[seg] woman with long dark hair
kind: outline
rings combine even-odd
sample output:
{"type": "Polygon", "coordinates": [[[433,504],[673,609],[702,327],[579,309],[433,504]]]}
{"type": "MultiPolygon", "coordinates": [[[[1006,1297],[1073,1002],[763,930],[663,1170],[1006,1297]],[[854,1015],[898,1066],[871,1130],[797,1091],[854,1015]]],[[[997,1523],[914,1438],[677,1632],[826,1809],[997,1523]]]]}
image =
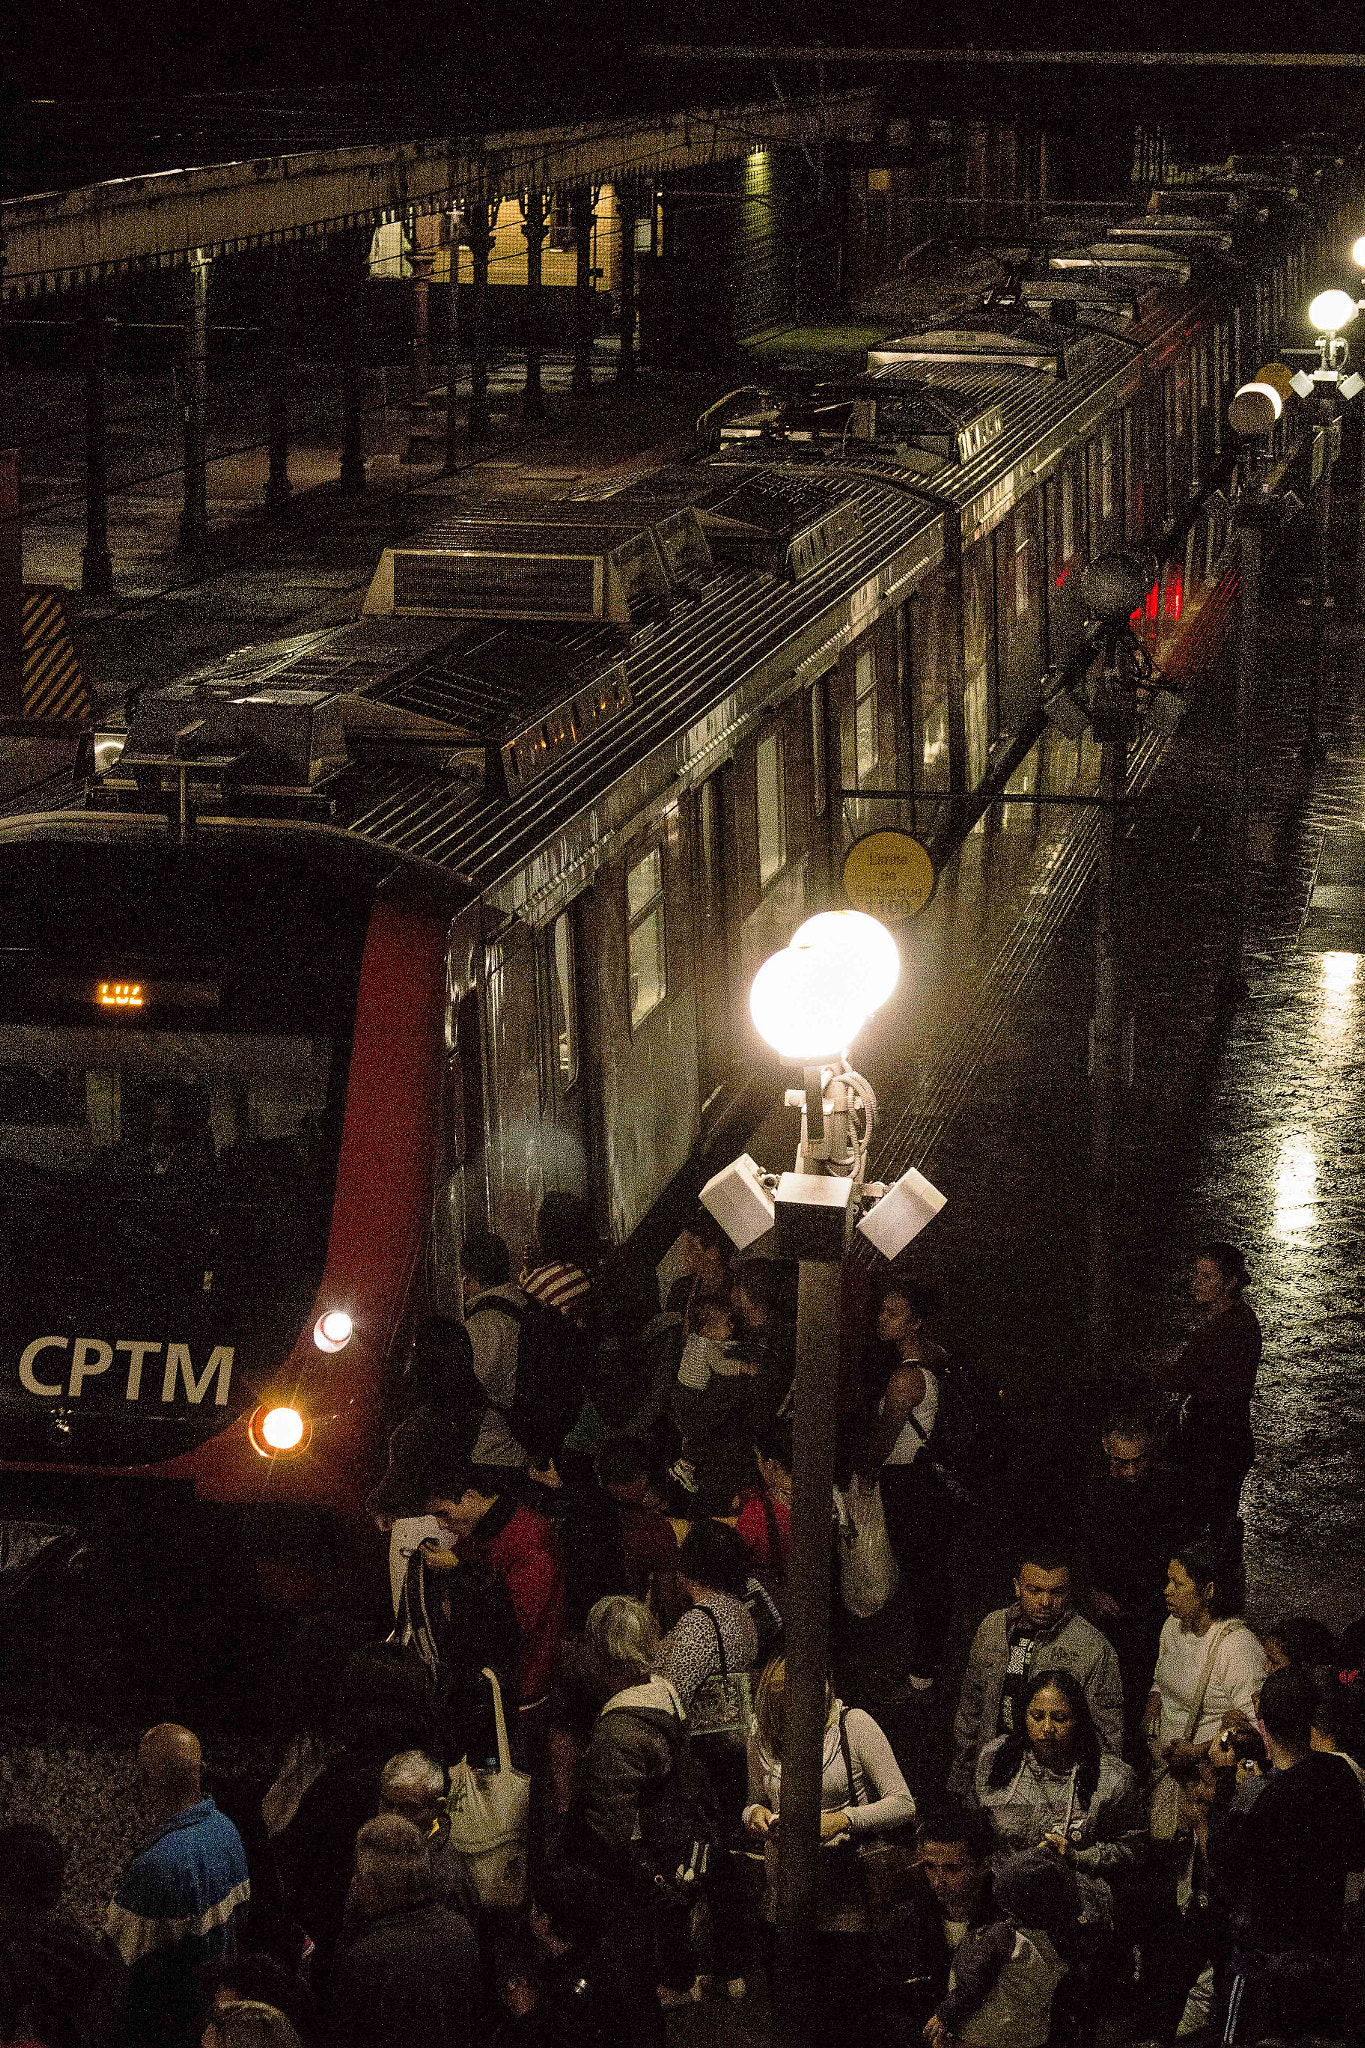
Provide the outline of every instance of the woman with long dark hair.
{"type": "Polygon", "coordinates": [[[1024,1695],[1022,1726],[984,1746],[976,1769],[976,1799],[991,1820],[999,1859],[1043,1846],[1075,1870],[1085,1899],[1107,1923],[1112,1923],[1111,1881],[1134,1868],[1142,1811],[1133,1772],[1121,1759],[1101,1747],[1082,1685],[1069,1670],[1038,1671],[1024,1695]]]}

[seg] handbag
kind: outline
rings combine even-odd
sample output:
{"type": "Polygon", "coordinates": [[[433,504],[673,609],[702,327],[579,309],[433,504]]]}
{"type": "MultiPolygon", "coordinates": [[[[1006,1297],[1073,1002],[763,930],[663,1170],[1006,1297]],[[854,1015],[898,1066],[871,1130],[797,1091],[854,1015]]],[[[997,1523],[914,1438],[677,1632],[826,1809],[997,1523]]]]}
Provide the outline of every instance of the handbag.
{"type": "Polygon", "coordinates": [[[880,1485],[877,1479],[865,1480],[854,1473],[846,1493],[835,1492],[841,1527],[840,1586],[844,1605],[855,1618],[866,1620],[880,1612],[894,1595],[899,1584],[899,1570],[887,1532],[880,1485]]]}
{"type": "Polygon", "coordinates": [[[729,1669],[719,1623],[713,1611],[703,1606],[695,1610],[706,1614],[715,1633],[721,1672],[703,1681],[694,1692],[688,1717],[689,1731],[694,1738],[705,1738],[742,1751],[746,1750],[753,1719],[753,1710],[750,1680],[747,1672],[732,1673],[729,1669]]]}
{"type": "MultiPolygon", "coordinates": [[[[1157,1738],[1148,1738],[1157,1774],[1151,1785],[1148,1832],[1153,1841],[1168,1842],[1174,1839],[1177,1831],[1180,1801],[1180,1783],[1157,1746],[1157,1738]]],[[[1187,1719],[1183,1741],[1191,1741],[1198,1726],[1217,1651],[1223,1641],[1239,1624],[1234,1617],[1222,1624],[1214,1633],[1187,1719]]]]}
{"type": "MultiPolygon", "coordinates": [[[[918,1845],[912,1834],[908,1837],[899,1830],[873,1838],[853,1841],[861,1887],[870,1913],[879,1923],[904,1896],[920,1860],[918,1845]]],[[[850,1805],[860,1805],[846,1725],[847,1709],[841,1709],[839,1720],[839,1742],[849,1787],[850,1805]]]]}
{"type": "Polygon", "coordinates": [[[451,1845],[462,1857],[481,1904],[484,1908],[517,1909],[527,1898],[527,1839],[531,1778],[512,1766],[500,1685],[493,1671],[485,1666],[482,1674],[492,1688],[497,1738],[497,1768],[491,1771],[474,1769],[465,1756],[451,1771],[448,1801],[451,1845]]]}

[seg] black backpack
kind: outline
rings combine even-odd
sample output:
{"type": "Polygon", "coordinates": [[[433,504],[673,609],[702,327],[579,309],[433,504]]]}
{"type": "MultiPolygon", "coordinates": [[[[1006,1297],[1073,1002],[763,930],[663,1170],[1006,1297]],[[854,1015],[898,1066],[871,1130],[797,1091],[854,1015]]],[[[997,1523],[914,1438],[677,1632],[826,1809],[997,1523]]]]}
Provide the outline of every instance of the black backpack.
{"type": "Polygon", "coordinates": [[[939,1399],[935,1424],[927,1437],[913,1414],[909,1421],[925,1445],[924,1457],[953,1504],[980,1510],[989,1494],[989,1483],[1000,1475],[1011,1449],[1012,1431],[1001,1391],[972,1366],[946,1359],[929,1367],[938,1379],[939,1399]]]}
{"type": "Polygon", "coordinates": [[[543,1467],[560,1452],[564,1439],[577,1420],[585,1400],[594,1350],[586,1332],[564,1315],[531,1299],[522,1306],[496,1295],[484,1295],[469,1308],[465,1321],[482,1312],[498,1312],[518,1324],[516,1385],[511,1405],[501,1410],[514,1437],[537,1467],[543,1467]]]}
{"type": "MultiPolygon", "coordinates": [[[[640,1801],[640,1837],[632,1846],[632,1854],[643,1873],[655,1886],[681,1901],[696,1903],[714,1857],[719,1856],[727,1842],[724,1811],[709,1774],[694,1752],[685,1723],[679,1719],[672,1740],[672,1766],[666,1775],[640,1801]]],[[[625,1706],[611,1711],[629,1713],[625,1706]]]]}

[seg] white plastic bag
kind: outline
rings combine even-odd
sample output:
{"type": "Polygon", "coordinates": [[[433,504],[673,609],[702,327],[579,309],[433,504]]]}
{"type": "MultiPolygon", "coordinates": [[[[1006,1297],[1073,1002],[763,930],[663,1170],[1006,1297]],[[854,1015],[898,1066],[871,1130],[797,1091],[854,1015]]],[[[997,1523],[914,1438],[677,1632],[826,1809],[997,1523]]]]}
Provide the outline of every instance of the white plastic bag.
{"type": "Polygon", "coordinates": [[[512,1909],[522,1907],[527,1896],[527,1834],[531,1782],[529,1776],[512,1768],[500,1686],[492,1670],[484,1667],[483,1674],[493,1691],[498,1751],[498,1769],[492,1772],[475,1770],[464,1757],[451,1771],[449,1802],[451,1846],[463,1856],[482,1907],[512,1909]]]}
{"type": "Polygon", "coordinates": [[[889,1541],[879,1480],[864,1480],[855,1473],[846,1492],[836,1491],[835,1499],[840,1523],[840,1581],[842,1598],[848,1611],[858,1619],[868,1619],[880,1612],[897,1590],[899,1579],[898,1566],[889,1541]]]}

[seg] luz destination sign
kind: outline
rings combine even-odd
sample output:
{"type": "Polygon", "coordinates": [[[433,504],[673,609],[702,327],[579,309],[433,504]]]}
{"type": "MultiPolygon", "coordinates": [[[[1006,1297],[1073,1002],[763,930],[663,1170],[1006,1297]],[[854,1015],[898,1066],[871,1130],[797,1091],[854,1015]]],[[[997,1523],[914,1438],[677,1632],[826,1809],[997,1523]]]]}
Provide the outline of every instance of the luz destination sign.
{"type": "Polygon", "coordinates": [[[932,895],[936,878],[933,863],[927,848],[911,834],[897,829],[882,829],[863,835],[850,846],[843,863],[843,884],[849,907],[872,915],[890,926],[910,921],[924,909],[932,895]]]}

